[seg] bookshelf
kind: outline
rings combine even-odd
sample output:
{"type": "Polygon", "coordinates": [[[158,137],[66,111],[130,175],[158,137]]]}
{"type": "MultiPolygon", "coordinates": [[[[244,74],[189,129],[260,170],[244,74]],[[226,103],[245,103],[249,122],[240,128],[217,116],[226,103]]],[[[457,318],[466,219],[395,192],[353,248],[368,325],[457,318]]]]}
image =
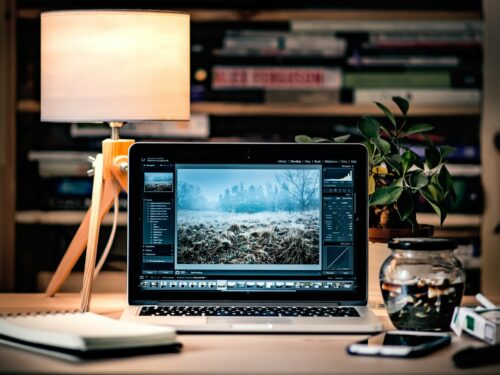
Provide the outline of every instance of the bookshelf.
{"type": "MultiPolygon", "coordinates": [[[[459,21],[466,20],[478,21],[483,19],[482,12],[479,8],[458,10],[452,9],[394,9],[398,6],[382,9],[357,10],[353,9],[303,9],[288,9],[286,3],[283,9],[201,9],[197,7],[183,10],[190,12],[193,23],[209,31],[217,28],[220,23],[229,28],[240,23],[247,25],[256,25],[259,29],[266,25],[281,24],[291,21],[337,21],[354,20],[365,21],[378,20],[397,21],[402,20],[415,21],[442,20],[459,21]]],[[[208,140],[246,140],[246,135],[240,137],[238,125],[239,121],[251,122],[253,118],[264,119],[272,124],[279,119],[295,118],[298,123],[303,122],[302,128],[290,130],[297,134],[308,133],[310,124],[322,121],[315,129],[319,132],[332,130],[330,124],[339,119],[347,119],[353,127],[356,118],[365,115],[380,115],[379,109],[370,104],[337,103],[333,104],[309,104],[249,103],[201,100],[192,103],[192,113],[208,115],[216,128],[221,129],[208,140]]],[[[32,228],[39,231],[47,226],[69,227],[78,225],[83,215],[83,211],[75,210],[48,210],[28,206],[11,213],[11,222],[22,228],[24,234],[32,228]]],[[[457,119],[465,118],[464,123],[470,120],[478,123],[483,111],[482,106],[474,104],[456,105],[447,104],[421,105],[416,104],[411,107],[411,115],[424,119],[437,119],[436,127],[440,128],[440,122],[450,118],[457,119]]],[[[437,221],[432,214],[419,214],[420,222],[436,225],[436,234],[462,238],[478,238],[482,222],[482,216],[476,213],[467,215],[463,214],[453,214],[448,217],[444,227],[437,227],[437,221]]],[[[35,129],[38,124],[37,117],[40,110],[39,98],[17,95],[17,101],[13,105],[18,116],[18,129],[35,129]]],[[[36,24],[42,9],[50,8],[55,2],[49,1],[34,5],[32,1],[18,1],[14,12],[18,26],[18,33],[22,33],[27,24],[36,24]]],[[[81,152],[94,142],[88,139],[68,139],[69,131],[59,129],[53,136],[54,141],[48,145],[38,142],[39,147],[52,150],[57,149],[57,142],[61,141],[66,145],[76,145],[81,152]]],[[[23,153],[31,142],[36,144],[37,140],[19,133],[15,143],[23,153]]],[[[478,126],[474,125],[457,131],[470,134],[477,138],[478,126]]],[[[126,222],[126,212],[120,212],[119,223],[122,228],[126,222]]],[[[130,1],[126,6],[139,7],[138,2],[130,1]]],[[[18,45],[18,53],[29,47],[18,45]]],[[[77,2],[71,7],[86,6],[81,2],[77,2]]],[[[27,58],[36,59],[36,53],[31,53],[27,58]]],[[[268,125],[269,130],[278,128],[278,125],[268,125]]],[[[20,163],[17,168],[25,168],[27,164],[20,163]]],[[[18,186],[23,186],[25,181],[18,181],[18,186]]],[[[11,128],[17,128],[12,119],[11,128]]],[[[109,215],[106,222],[106,226],[110,224],[109,215]]],[[[229,2],[227,8],[234,5],[229,2]]],[[[106,7],[105,3],[97,7],[106,7]]],[[[12,240],[10,248],[14,248],[12,240]]],[[[289,133],[287,140],[291,140],[289,133]]]]}

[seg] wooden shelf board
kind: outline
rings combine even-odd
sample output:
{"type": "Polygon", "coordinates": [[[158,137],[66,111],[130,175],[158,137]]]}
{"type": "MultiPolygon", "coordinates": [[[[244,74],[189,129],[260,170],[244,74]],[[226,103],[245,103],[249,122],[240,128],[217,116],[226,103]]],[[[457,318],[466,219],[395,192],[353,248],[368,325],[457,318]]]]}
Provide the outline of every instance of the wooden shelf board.
{"type": "MultiPolygon", "coordinates": [[[[258,104],[236,103],[214,102],[198,102],[190,104],[192,113],[201,113],[220,116],[252,116],[256,115],[279,116],[287,115],[300,116],[351,116],[374,115],[381,115],[382,113],[375,105],[371,104],[356,105],[350,104],[333,104],[311,105],[289,104],[258,104]]],[[[480,115],[480,107],[473,105],[464,105],[460,106],[454,105],[413,105],[410,110],[410,115],[431,116],[472,115],[480,115]]],[[[40,103],[35,100],[20,100],[17,104],[18,111],[24,113],[36,113],[40,111],[40,103]]],[[[388,104],[388,107],[396,114],[400,112],[395,105],[388,104]]]]}
{"type": "Polygon", "coordinates": [[[17,111],[23,113],[36,113],[40,112],[40,102],[36,100],[32,99],[22,99],[24,100],[19,100],[17,103],[17,111]]]}
{"type": "MultiPolygon", "coordinates": [[[[373,115],[382,115],[382,113],[374,104],[358,105],[343,104],[313,105],[281,104],[255,104],[235,103],[200,102],[191,104],[192,113],[203,113],[220,116],[251,116],[256,115],[279,116],[287,115],[300,116],[350,116],[373,115]]],[[[432,105],[420,106],[416,105],[411,107],[410,111],[410,115],[430,116],[471,115],[480,115],[480,106],[473,106],[439,105],[431,106],[432,105]]],[[[400,112],[395,105],[387,105],[396,114],[400,112]]]]}
{"type": "MultiPolygon", "coordinates": [[[[455,20],[472,20],[481,19],[481,13],[474,11],[455,11],[411,10],[395,10],[391,11],[375,10],[346,10],[324,9],[285,9],[275,10],[271,9],[261,10],[239,10],[223,9],[219,10],[201,9],[184,9],[185,12],[189,13],[193,22],[248,21],[278,21],[301,20],[394,20],[427,20],[432,19],[455,20]]],[[[23,19],[36,19],[40,17],[41,9],[37,8],[23,8],[17,10],[17,17],[23,19]]]]}
{"type": "MultiPolygon", "coordinates": [[[[85,211],[71,211],[16,211],[16,224],[29,224],[52,225],[79,225],[82,221],[85,215],[85,211]]],[[[126,226],[127,220],[127,212],[120,212],[118,219],[118,226],[126,226]]],[[[112,212],[104,218],[103,225],[108,225],[108,226],[112,224],[112,212]]]]}
{"type": "Polygon", "coordinates": [[[435,227],[433,237],[442,237],[456,239],[458,240],[463,239],[471,240],[469,239],[478,239],[480,236],[480,228],[463,228],[441,227],[435,227]]]}
{"type": "MultiPolygon", "coordinates": [[[[77,225],[84,219],[85,211],[36,211],[18,211],[16,214],[16,224],[31,224],[54,225],[77,225]]],[[[468,228],[479,228],[481,221],[481,215],[449,214],[443,227],[445,229],[470,227],[468,228]]],[[[417,215],[418,222],[433,225],[441,229],[437,215],[431,214],[421,213],[417,215]]],[[[122,226],[126,226],[126,212],[119,212],[118,224],[122,226]]],[[[112,221],[112,214],[108,214],[104,221],[104,225],[111,225],[112,221]]]]}
{"type": "Polygon", "coordinates": [[[439,218],[437,215],[430,213],[418,213],[417,216],[417,221],[421,224],[427,224],[432,225],[436,227],[436,229],[444,228],[448,229],[457,228],[479,228],[481,224],[482,219],[481,215],[471,214],[449,214],[446,219],[442,228],[440,225],[439,218]]]}

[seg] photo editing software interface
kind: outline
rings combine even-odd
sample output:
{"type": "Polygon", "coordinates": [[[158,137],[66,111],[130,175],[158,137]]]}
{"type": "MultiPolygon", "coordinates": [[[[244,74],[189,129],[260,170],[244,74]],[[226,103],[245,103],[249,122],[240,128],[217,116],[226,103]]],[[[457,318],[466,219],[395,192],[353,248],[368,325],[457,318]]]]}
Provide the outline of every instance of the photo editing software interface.
{"type": "Polygon", "coordinates": [[[356,171],[356,160],[277,160],[273,163],[261,164],[177,164],[161,158],[143,158],[141,164],[143,180],[141,185],[142,203],[142,249],[139,279],[139,289],[146,291],[179,291],[183,290],[225,292],[238,292],[355,291],[357,278],[355,267],[355,231],[356,195],[355,187],[356,171]]]}

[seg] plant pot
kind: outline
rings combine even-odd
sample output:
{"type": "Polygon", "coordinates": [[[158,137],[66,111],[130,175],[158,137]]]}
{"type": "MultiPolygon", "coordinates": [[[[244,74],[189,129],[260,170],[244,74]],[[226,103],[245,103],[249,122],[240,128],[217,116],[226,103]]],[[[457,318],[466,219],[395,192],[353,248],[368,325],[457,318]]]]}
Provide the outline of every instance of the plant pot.
{"type": "Polygon", "coordinates": [[[409,228],[387,228],[383,229],[379,228],[369,228],[369,240],[368,265],[368,297],[371,303],[378,305],[383,305],[383,298],[381,293],[379,276],[381,267],[384,261],[391,255],[391,250],[387,247],[387,242],[393,238],[410,237],[432,237],[434,230],[433,226],[424,224],[419,226],[417,230],[413,231],[409,228]]]}
{"type": "Polygon", "coordinates": [[[404,237],[431,237],[434,231],[434,227],[430,225],[423,224],[414,232],[411,228],[369,228],[369,241],[372,243],[386,243],[393,238],[404,237]]]}

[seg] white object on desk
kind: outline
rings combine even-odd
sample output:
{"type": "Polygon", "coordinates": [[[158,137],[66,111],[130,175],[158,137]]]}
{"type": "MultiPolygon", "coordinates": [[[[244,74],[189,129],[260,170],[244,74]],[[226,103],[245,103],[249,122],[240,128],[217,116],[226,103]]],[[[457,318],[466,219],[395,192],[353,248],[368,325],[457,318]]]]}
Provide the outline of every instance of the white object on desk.
{"type": "Polygon", "coordinates": [[[47,345],[55,347],[84,351],[102,349],[112,349],[171,344],[175,341],[176,333],[173,328],[156,326],[119,321],[92,313],[58,313],[42,315],[23,315],[0,318],[0,335],[6,336],[29,343],[47,345]]]}

